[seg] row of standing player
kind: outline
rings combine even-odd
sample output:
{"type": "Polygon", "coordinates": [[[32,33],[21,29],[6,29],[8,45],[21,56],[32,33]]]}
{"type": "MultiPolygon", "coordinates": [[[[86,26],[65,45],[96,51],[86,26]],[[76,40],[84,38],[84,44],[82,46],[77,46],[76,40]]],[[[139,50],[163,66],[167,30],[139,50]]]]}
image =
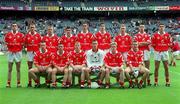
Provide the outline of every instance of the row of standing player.
{"type": "MultiPolygon", "coordinates": [[[[98,48],[103,50],[106,51],[110,48],[111,39],[111,35],[106,31],[104,23],[100,24],[100,30],[93,37],[93,34],[88,31],[88,25],[87,23],[83,23],[82,28],[82,32],[81,32],[76,36],[72,35],[71,32],[71,28],[66,28],[66,30],[65,35],[59,38],[58,36],[54,34],[53,30],[53,26],[48,26],[47,35],[43,36],[43,37],[35,31],[35,24],[31,24],[29,30],[29,31],[25,36],[21,33],[17,31],[18,27],[16,23],[12,24],[12,29],[13,30],[5,35],[5,42],[7,43],[8,51],[8,77],[7,86],[10,86],[11,78],[12,66],[14,61],[16,62],[17,70],[17,86],[20,86],[20,65],[22,54],[21,52],[23,48],[23,46],[25,46],[27,50],[28,64],[28,69],[31,69],[33,65],[33,61],[34,53],[35,52],[39,50],[39,44],[42,40],[46,42],[46,48],[52,52],[56,52],[57,50],[58,42],[60,41],[64,46],[64,50],[69,52],[74,50],[74,45],[76,41],[79,41],[81,45],[81,49],[84,51],[91,49],[91,43],[94,38],[95,36],[95,38],[98,42],[99,43],[98,48]]],[[[168,50],[171,46],[171,38],[169,34],[164,32],[165,27],[162,23],[159,27],[159,31],[153,35],[152,40],[150,37],[144,30],[144,25],[140,25],[139,28],[139,33],[135,35],[134,40],[138,41],[139,47],[139,49],[143,51],[144,56],[144,60],[146,68],[149,69],[149,61],[150,57],[149,52],[149,47],[150,45],[154,48],[155,52],[155,83],[153,84],[157,85],[158,83],[158,72],[160,61],[162,60],[164,65],[165,71],[166,81],[166,85],[170,85],[168,67],[168,50]]],[[[117,51],[121,53],[122,53],[124,59],[126,62],[127,57],[127,53],[131,48],[132,41],[132,37],[126,33],[126,27],[123,23],[121,26],[119,35],[115,36],[114,40],[117,44],[117,51]]],[[[31,79],[29,75],[29,82],[28,86],[31,86],[31,79]]],[[[147,80],[149,86],[150,84],[150,78],[148,76],[147,80]]]]}

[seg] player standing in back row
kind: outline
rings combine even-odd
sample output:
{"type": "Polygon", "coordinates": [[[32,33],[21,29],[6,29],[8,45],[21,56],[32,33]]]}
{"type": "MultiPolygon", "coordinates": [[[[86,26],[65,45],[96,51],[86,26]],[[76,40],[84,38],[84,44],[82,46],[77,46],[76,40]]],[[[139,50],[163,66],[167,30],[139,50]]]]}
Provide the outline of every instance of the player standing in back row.
{"type": "Polygon", "coordinates": [[[165,71],[165,75],[166,83],[165,85],[168,87],[170,86],[169,73],[169,69],[168,64],[169,56],[168,51],[172,43],[171,41],[171,37],[170,34],[169,34],[164,31],[165,27],[165,25],[164,24],[160,24],[159,27],[159,28],[158,32],[153,35],[152,40],[152,45],[154,49],[155,67],[154,77],[155,83],[154,81],[154,86],[157,86],[158,84],[158,73],[159,69],[160,61],[162,61],[164,66],[165,71]]]}
{"type": "Polygon", "coordinates": [[[24,43],[24,35],[22,33],[18,32],[18,25],[15,23],[14,23],[10,26],[12,26],[12,31],[7,33],[5,36],[5,40],[8,50],[8,56],[7,54],[8,58],[8,79],[6,87],[9,88],[11,87],[11,76],[14,60],[16,64],[17,76],[17,87],[21,87],[20,82],[20,68],[22,56],[22,51],[24,43]]]}
{"type": "Polygon", "coordinates": [[[99,29],[99,30],[95,35],[96,41],[97,39],[99,46],[98,44],[98,48],[106,52],[109,50],[111,42],[111,37],[110,32],[109,34],[106,30],[105,24],[103,23],[101,23],[99,29]]]}
{"type": "Polygon", "coordinates": [[[126,62],[127,60],[127,53],[131,48],[132,40],[131,36],[127,33],[126,32],[126,27],[123,23],[120,28],[120,31],[118,35],[116,36],[115,36],[114,40],[117,44],[117,49],[119,53],[120,51],[123,56],[124,61],[126,62]]]}
{"type": "Polygon", "coordinates": [[[88,22],[87,24],[86,22],[82,24],[82,31],[81,32],[77,34],[77,41],[81,43],[81,48],[83,51],[87,51],[91,49],[91,45],[93,38],[94,38],[92,33],[90,33],[88,29],[89,27],[88,22]]]}
{"type": "MultiPolygon", "coordinates": [[[[134,40],[138,42],[139,50],[143,51],[143,55],[144,53],[143,57],[144,63],[146,68],[150,70],[150,48],[151,40],[150,35],[148,35],[145,31],[145,27],[142,23],[139,27],[139,32],[135,35],[134,39],[136,39],[134,40]]],[[[148,76],[147,79],[147,85],[151,86],[149,85],[151,85],[150,80],[150,76],[148,76]]]]}

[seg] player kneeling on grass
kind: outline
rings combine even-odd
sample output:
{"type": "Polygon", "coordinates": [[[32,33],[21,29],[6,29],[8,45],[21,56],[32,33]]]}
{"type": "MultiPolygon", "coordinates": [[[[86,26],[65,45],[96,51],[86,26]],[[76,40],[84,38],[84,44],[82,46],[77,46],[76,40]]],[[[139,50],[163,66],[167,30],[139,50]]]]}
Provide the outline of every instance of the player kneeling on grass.
{"type": "Polygon", "coordinates": [[[38,87],[36,88],[40,87],[40,81],[39,76],[36,75],[39,74],[48,74],[46,78],[46,83],[47,87],[50,87],[50,78],[52,70],[51,65],[51,54],[46,48],[46,44],[43,40],[42,42],[41,40],[40,47],[39,51],[35,52],[34,61],[35,68],[30,69],[29,72],[30,77],[34,80],[36,84],[35,87],[38,87]]]}
{"type": "Polygon", "coordinates": [[[110,73],[115,74],[117,74],[117,79],[119,79],[118,82],[123,89],[124,87],[124,77],[123,62],[123,58],[120,52],[119,54],[117,51],[117,44],[116,42],[112,42],[111,45],[110,51],[105,55],[104,62],[105,60],[106,73],[105,77],[106,83],[106,88],[109,88],[110,86],[110,73]]]}
{"type": "Polygon", "coordinates": [[[71,61],[70,65],[69,69],[70,67],[69,72],[68,79],[71,83],[72,75],[72,71],[74,75],[75,74],[81,74],[80,79],[80,84],[81,88],[84,88],[84,78],[85,80],[84,76],[84,72],[86,67],[85,62],[85,56],[86,58],[85,52],[82,51],[81,48],[80,42],[76,42],[75,45],[75,50],[70,53],[70,61],[71,61]]]}
{"type": "Polygon", "coordinates": [[[98,83],[99,87],[102,87],[102,82],[105,75],[104,62],[104,52],[102,50],[98,49],[98,44],[97,40],[93,40],[92,43],[92,49],[88,51],[87,50],[86,57],[87,67],[88,67],[85,72],[86,72],[86,75],[85,75],[87,79],[88,83],[88,87],[91,87],[91,82],[89,73],[90,74],[95,74],[99,76],[98,83]]]}
{"type": "Polygon", "coordinates": [[[125,70],[125,72],[126,76],[129,81],[129,88],[133,88],[134,87],[133,82],[130,76],[130,74],[133,74],[135,78],[136,82],[137,85],[138,83],[138,88],[142,88],[143,81],[144,82],[145,82],[147,77],[149,74],[149,70],[146,68],[145,67],[143,63],[143,52],[138,49],[138,42],[134,41],[132,47],[132,48],[128,53],[127,60],[128,66],[125,70]],[[138,82],[138,78],[136,78],[140,75],[138,74],[142,74],[143,75],[141,80],[139,81],[141,82],[138,82]]]}
{"type": "Polygon", "coordinates": [[[64,52],[64,47],[62,43],[60,43],[59,42],[58,47],[57,53],[56,51],[52,56],[51,61],[52,59],[52,63],[54,67],[52,71],[52,87],[55,88],[57,87],[56,80],[56,74],[64,74],[63,82],[62,83],[62,87],[69,87],[70,85],[69,83],[71,82],[67,82],[68,75],[69,59],[68,53],[65,51],[64,52]]]}

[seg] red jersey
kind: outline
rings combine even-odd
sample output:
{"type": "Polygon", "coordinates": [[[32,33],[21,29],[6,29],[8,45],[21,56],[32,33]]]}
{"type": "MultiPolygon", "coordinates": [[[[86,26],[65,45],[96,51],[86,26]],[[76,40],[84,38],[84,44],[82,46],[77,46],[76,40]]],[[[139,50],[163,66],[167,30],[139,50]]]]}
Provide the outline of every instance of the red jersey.
{"type": "Polygon", "coordinates": [[[24,43],[24,35],[22,33],[18,32],[15,33],[15,34],[11,32],[8,32],[5,36],[5,41],[7,45],[8,51],[13,52],[17,52],[22,51],[24,43]]]}
{"type": "Polygon", "coordinates": [[[118,65],[120,68],[123,63],[123,58],[121,54],[121,53],[116,52],[116,54],[111,54],[113,53],[109,52],[105,55],[104,61],[106,65],[113,67],[117,67],[118,65]]]}
{"type": "MultiPolygon", "coordinates": [[[[149,35],[146,33],[140,34],[142,33],[139,33],[135,35],[134,39],[138,42],[147,42],[151,43],[151,40],[150,35],[149,35]]],[[[143,51],[146,50],[150,50],[150,49],[149,45],[144,45],[146,46],[139,46],[139,49],[143,51]]]]}
{"type": "Polygon", "coordinates": [[[86,63],[85,56],[86,58],[85,52],[81,51],[79,52],[81,53],[77,53],[74,51],[73,50],[70,54],[70,59],[73,65],[81,65],[86,63]]]}
{"type": "Polygon", "coordinates": [[[167,33],[162,34],[156,33],[155,33],[152,38],[152,45],[155,51],[168,51],[168,50],[171,45],[171,38],[169,34],[167,33]]]}
{"type": "Polygon", "coordinates": [[[118,52],[128,52],[131,48],[132,40],[131,36],[127,35],[121,36],[123,35],[117,35],[116,37],[115,35],[115,40],[114,40],[117,44],[117,48],[118,52]]]}
{"type": "Polygon", "coordinates": [[[130,50],[127,55],[127,64],[130,65],[130,64],[134,67],[138,67],[142,62],[143,64],[143,51],[140,50],[136,52],[131,50],[130,50]]]}
{"type": "Polygon", "coordinates": [[[53,53],[57,51],[58,43],[60,39],[57,35],[54,35],[50,37],[50,36],[47,35],[43,37],[42,40],[46,42],[46,46],[49,51],[53,52],[53,53]]]}
{"type": "Polygon", "coordinates": [[[74,46],[76,41],[77,40],[75,36],[73,35],[70,37],[68,37],[65,35],[61,37],[61,42],[64,46],[64,50],[68,52],[73,51],[74,50],[74,46]]]}
{"type": "Polygon", "coordinates": [[[41,35],[40,34],[36,32],[33,34],[31,34],[30,32],[26,34],[25,39],[25,45],[27,49],[27,51],[34,51],[34,52],[39,50],[39,48],[41,40],[41,35]]]}
{"type": "Polygon", "coordinates": [[[90,50],[91,48],[92,41],[94,37],[93,38],[93,34],[89,32],[87,33],[81,33],[83,32],[77,34],[77,42],[78,40],[81,44],[81,49],[84,51],[90,50]]]}
{"type": "Polygon", "coordinates": [[[176,51],[180,51],[180,47],[179,42],[173,42],[172,46],[172,50],[173,52],[176,51]]]}
{"type": "Polygon", "coordinates": [[[34,60],[34,64],[41,66],[47,66],[51,64],[51,55],[50,51],[46,50],[46,51],[47,52],[43,53],[40,51],[36,51],[35,53],[34,60]]]}
{"type": "Polygon", "coordinates": [[[69,56],[67,52],[63,51],[63,54],[61,55],[60,56],[58,52],[53,53],[51,58],[52,62],[53,65],[57,65],[59,67],[63,67],[68,64],[69,60],[69,56]]]}
{"type": "Polygon", "coordinates": [[[98,32],[95,34],[95,38],[98,42],[98,48],[102,50],[106,50],[110,48],[111,39],[111,35],[107,32],[104,34],[100,33],[102,32],[98,32]]]}

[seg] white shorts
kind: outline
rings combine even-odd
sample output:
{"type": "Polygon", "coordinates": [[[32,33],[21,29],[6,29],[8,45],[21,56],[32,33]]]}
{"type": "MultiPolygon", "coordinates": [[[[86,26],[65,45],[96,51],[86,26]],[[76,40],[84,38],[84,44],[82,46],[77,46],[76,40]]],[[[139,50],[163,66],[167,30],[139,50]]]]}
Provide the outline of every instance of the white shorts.
{"type": "Polygon", "coordinates": [[[32,51],[28,51],[30,52],[27,52],[27,60],[29,61],[33,61],[35,54],[36,53],[32,51]]]}
{"type": "Polygon", "coordinates": [[[175,51],[171,54],[174,56],[179,56],[180,55],[180,51],[175,51]]]}
{"type": "Polygon", "coordinates": [[[158,52],[159,51],[154,51],[154,59],[157,61],[162,61],[160,60],[164,61],[168,61],[169,59],[169,55],[168,51],[158,52]]]}
{"type": "Polygon", "coordinates": [[[150,59],[150,51],[146,50],[144,50],[143,52],[144,56],[143,54],[143,60],[145,61],[149,61],[150,59]]]}
{"type": "Polygon", "coordinates": [[[123,59],[126,63],[127,59],[127,52],[124,52],[122,53],[123,59]]]}
{"type": "Polygon", "coordinates": [[[8,62],[15,62],[13,61],[18,62],[20,62],[22,58],[22,51],[18,52],[14,52],[16,53],[12,52],[8,52],[8,56],[7,54],[8,58],[8,62]]]}

